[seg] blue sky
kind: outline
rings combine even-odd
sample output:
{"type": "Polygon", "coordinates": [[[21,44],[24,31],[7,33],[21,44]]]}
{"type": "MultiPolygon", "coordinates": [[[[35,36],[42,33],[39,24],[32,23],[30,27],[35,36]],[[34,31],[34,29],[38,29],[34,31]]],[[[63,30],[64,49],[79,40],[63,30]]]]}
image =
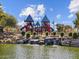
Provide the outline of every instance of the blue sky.
{"type": "MultiPolygon", "coordinates": [[[[18,22],[22,23],[20,22],[22,22],[27,18],[28,14],[31,14],[33,18],[35,21],[36,22],[37,21],[41,21],[41,20],[45,14],[46,15],[47,15],[48,18],[51,22],[51,24],[54,20],[55,22],[56,23],[63,23],[67,25],[67,24],[72,25],[73,25],[73,22],[72,22],[75,18],[75,16],[73,12],[76,12],[72,10],[74,9],[73,5],[74,4],[76,4],[74,2],[76,1],[74,0],[75,1],[69,0],[0,0],[0,2],[3,6],[4,11],[16,17],[18,22]],[[73,2],[73,4],[72,3],[70,2],[73,2]]],[[[79,0],[76,0],[78,3],[79,0]]],[[[78,6],[77,9],[79,6],[79,5],[76,6],[78,6]]]]}

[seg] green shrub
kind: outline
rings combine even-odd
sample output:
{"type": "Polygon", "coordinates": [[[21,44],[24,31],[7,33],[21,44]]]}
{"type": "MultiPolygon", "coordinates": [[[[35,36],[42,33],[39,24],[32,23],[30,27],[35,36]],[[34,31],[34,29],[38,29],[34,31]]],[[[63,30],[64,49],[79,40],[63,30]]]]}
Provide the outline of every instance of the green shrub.
{"type": "Polygon", "coordinates": [[[21,32],[22,36],[25,36],[25,32],[23,31],[21,32]]]}
{"type": "Polygon", "coordinates": [[[63,31],[60,35],[61,35],[62,38],[64,35],[63,31]]]}
{"type": "Polygon", "coordinates": [[[54,37],[56,34],[56,32],[53,32],[54,37]]]}
{"type": "Polygon", "coordinates": [[[30,34],[28,32],[26,35],[26,38],[30,38],[30,34]]]}
{"type": "Polygon", "coordinates": [[[46,36],[48,36],[48,32],[46,32],[46,36]]]}
{"type": "Polygon", "coordinates": [[[36,33],[36,32],[34,32],[33,34],[35,37],[36,33]]]}
{"type": "Polygon", "coordinates": [[[78,38],[78,34],[77,33],[73,33],[73,38],[76,39],[78,38]]]}
{"type": "Polygon", "coordinates": [[[36,37],[35,38],[35,39],[39,39],[39,36],[38,36],[36,37]]]}
{"type": "Polygon", "coordinates": [[[72,35],[72,32],[68,34],[70,38],[71,36],[72,38],[73,33],[72,35]]]}
{"type": "Polygon", "coordinates": [[[78,38],[79,36],[79,31],[78,33],[78,38]]]}

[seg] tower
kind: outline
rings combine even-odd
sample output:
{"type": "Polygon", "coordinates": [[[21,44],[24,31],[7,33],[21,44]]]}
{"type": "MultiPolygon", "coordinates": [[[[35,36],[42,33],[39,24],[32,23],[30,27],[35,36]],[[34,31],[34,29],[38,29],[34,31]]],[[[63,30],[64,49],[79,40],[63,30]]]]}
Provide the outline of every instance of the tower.
{"type": "Polygon", "coordinates": [[[46,15],[45,15],[41,22],[42,24],[42,31],[46,31],[44,32],[48,31],[49,33],[51,28],[50,27],[50,22],[47,17],[46,15]]]}
{"type": "Polygon", "coordinates": [[[26,28],[26,32],[29,31],[33,32],[33,24],[34,22],[31,16],[29,15],[25,21],[23,21],[27,24],[23,27],[26,28]]]}
{"type": "Polygon", "coordinates": [[[36,25],[35,31],[38,33],[39,33],[41,29],[40,28],[40,24],[37,20],[36,25]]]}

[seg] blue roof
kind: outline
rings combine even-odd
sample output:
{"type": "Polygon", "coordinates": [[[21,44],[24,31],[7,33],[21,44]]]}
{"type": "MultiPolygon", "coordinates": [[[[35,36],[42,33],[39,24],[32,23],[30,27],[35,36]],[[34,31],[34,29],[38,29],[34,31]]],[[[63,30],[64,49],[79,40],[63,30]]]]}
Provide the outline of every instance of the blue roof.
{"type": "Polygon", "coordinates": [[[42,22],[50,22],[47,17],[46,14],[42,20],[42,22]]]}
{"type": "Polygon", "coordinates": [[[39,26],[40,26],[40,23],[37,21],[36,25],[39,26]]]}
{"type": "Polygon", "coordinates": [[[25,21],[23,22],[34,22],[31,16],[29,15],[25,21]]]}

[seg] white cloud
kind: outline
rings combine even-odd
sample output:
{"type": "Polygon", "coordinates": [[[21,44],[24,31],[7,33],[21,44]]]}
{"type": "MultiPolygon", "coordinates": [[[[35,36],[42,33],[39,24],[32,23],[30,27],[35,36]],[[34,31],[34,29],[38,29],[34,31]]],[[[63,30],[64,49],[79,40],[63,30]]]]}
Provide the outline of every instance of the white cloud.
{"type": "Polygon", "coordinates": [[[31,7],[26,7],[28,8],[24,8],[20,14],[20,16],[28,16],[30,14],[32,16],[34,16],[35,12],[33,8],[31,7]]]}
{"type": "Polygon", "coordinates": [[[43,4],[38,4],[40,5],[31,5],[23,9],[20,14],[20,18],[22,16],[28,16],[30,14],[33,18],[34,20],[38,20],[42,18],[40,17],[43,17],[45,13],[45,8],[43,4]]]}
{"type": "Polygon", "coordinates": [[[59,14],[55,17],[58,19],[62,18],[61,17],[61,15],[59,14]]]}
{"type": "Polygon", "coordinates": [[[70,19],[75,15],[73,14],[71,14],[67,17],[70,19]]]}
{"type": "Polygon", "coordinates": [[[40,16],[44,15],[45,11],[44,5],[42,4],[37,6],[37,11],[40,16]]]}
{"type": "Polygon", "coordinates": [[[79,0],[71,0],[71,1],[68,7],[69,8],[71,13],[75,13],[79,11],[79,0]]]}

